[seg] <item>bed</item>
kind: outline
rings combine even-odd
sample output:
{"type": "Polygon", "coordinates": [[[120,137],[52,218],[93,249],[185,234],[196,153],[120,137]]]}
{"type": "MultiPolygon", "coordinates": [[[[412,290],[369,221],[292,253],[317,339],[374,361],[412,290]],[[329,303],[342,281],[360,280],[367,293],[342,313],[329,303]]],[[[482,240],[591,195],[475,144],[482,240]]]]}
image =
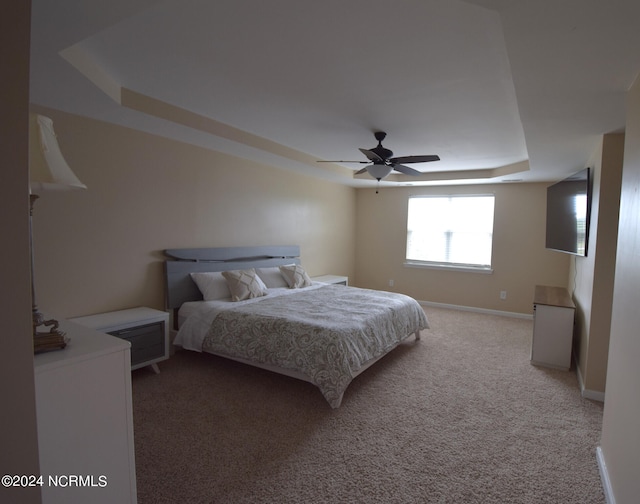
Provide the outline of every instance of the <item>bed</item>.
{"type": "Polygon", "coordinates": [[[402,294],[313,282],[300,263],[298,246],[278,247],[244,247],[165,250],[166,305],[173,313],[174,327],[177,331],[174,344],[193,351],[210,353],[307,381],[317,386],[331,407],[339,408],[344,392],[353,379],[411,335],[420,338],[420,331],[429,327],[424,310],[413,298],[402,294]]]}

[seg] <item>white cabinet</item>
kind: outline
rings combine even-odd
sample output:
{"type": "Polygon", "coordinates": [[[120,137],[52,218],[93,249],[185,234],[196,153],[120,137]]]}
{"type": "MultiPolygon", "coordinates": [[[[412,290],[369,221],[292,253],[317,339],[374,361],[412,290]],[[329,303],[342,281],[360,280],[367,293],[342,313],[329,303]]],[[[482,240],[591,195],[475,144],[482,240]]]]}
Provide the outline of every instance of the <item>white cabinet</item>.
{"type": "Polygon", "coordinates": [[[34,364],[40,471],[43,478],[42,499],[43,504],[91,504],[137,503],[134,448],[130,361],[130,345],[127,341],[101,333],[69,321],[61,320],[60,327],[70,339],[65,349],[35,355],[34,364]]]}
{"type": "Polygon", "coordinates": [[[125,339],[131,343],[131,370],[151,365],[156,373],[159,373],[158,362],[169,358],[169,313],[145,307],[138,307],[129,309],[103,313],[75,318],[70,320],[88,327],[125,339]]]}
{"type": "Polygon", "coordinates": [[[534,330],[531,354],[531,360],[532,364],[567,370],[571,368],[571,357],[575,310],[575,306],[567,290],[559,287],[536,286],[534,298],[534,330]]]}

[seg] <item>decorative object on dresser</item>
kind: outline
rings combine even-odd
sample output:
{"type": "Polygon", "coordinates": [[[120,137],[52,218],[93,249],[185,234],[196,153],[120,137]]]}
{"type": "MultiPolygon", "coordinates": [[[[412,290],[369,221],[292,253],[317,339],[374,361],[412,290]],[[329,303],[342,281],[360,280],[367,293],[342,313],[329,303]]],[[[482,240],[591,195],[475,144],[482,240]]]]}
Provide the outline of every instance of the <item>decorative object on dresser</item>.
{"type": "Polygon", "coordinates": [[[39,353],[34,358],[35,396],[36,403],[40,474],[47,478],[42,486],[42,502],[50,503],[135,504],[137,500],[130,359],[130,343],[66,320],[60,320],[60,326],[73,341],[64,352],[39,353]],[[74,484],[72,477],[83,478],[83,484],[74,484]]]}
{"type": "Polygon", "coordinates": [[[169,340],[168,336],[169,324],[169,313],[146,307],[133,308],[73,318],[69,320],[88,327],[131,342],[131,370],[147,366],[151,366],[155,372],[160,373],[157,363],[169,358],[169,340]]]}
{"type": "Polygon", "coordinates": [[[571,366],[571,356],[575,311],[575,306],[567,290],[560,287],[536,286],[534,297],[534,332],[532,341],[531,358],[532,364],[565,370],[569,370],[571,366]]]}
{"type": "Polygon", "coordinates": [[[68,339],[59,328],[59,322],[54,319],[47,320],[39,310],[36,303],[33,268],[33,239],[32,222],[34,205],[41,192],[77,189],[86,189],[85,185],[79,181],[66,162],[59,148],[51,119],[43,116],[30,113],[29,150],[30,208],[30,242],[32,310],[34,353],[65,348],[68,339]],[[39,332],[38,327],[43,326],[50,327],[49,332],[39,332]]]}

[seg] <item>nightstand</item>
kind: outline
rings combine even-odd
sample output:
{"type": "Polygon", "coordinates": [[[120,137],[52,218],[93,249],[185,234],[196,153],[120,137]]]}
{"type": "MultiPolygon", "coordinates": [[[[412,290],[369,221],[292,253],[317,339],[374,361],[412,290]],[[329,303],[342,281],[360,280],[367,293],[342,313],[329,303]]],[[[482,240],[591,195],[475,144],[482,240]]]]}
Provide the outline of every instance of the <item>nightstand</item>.
{"type": "Polygon", "coordinates": [[[160,373],[157,363],[169,358],[169,313],[145,307],[134,308],[69,319],[84,326],[127,340],[131,343],[131,370],[150,365],[156,373],[160,373]]]}
{"type": "Polygon", "coordinates": [[[348,276],[330,275],[321,275],[323,276],[312,277],[312,281],[327,283],[332,284],[336,284],[348,286],[348,276]]]}

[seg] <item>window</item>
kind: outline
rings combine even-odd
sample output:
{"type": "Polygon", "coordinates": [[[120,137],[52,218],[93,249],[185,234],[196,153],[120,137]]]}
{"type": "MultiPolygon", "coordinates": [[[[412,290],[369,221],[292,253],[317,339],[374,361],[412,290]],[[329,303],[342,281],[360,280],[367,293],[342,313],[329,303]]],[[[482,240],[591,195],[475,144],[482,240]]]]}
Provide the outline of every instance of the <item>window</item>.
{"type": "Polygon", "coordinates": [[[414,196],[409,198],[408,209],[406,263],[410,265],[422,265],[426,266],[468,268],[476,270],[491,270],[491,260],[495,197],[491,195],[453,195],[449,196],[414,196]]]}

